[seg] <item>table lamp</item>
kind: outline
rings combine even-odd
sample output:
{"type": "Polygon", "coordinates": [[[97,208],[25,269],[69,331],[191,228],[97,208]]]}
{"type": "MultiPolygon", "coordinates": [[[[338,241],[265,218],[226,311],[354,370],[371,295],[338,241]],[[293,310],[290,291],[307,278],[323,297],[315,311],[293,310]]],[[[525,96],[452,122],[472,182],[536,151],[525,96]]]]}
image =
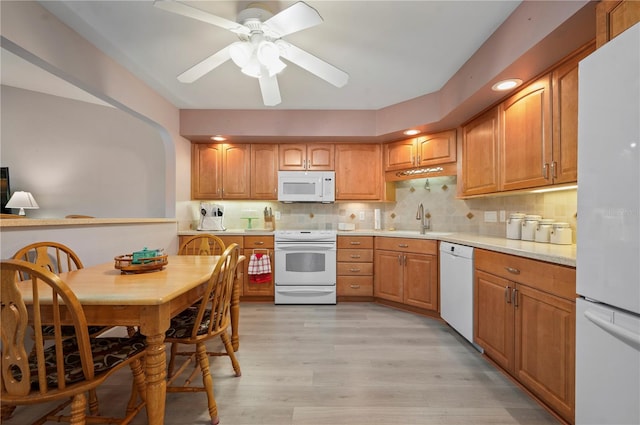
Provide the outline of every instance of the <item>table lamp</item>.
{"type": "Polygon", "coordinates": [[[38,209],[39,207],[37,203],[34,198],[30,192],[20,191],[15,191],[7,203],[5,207],[8,208],[19,208],[19,214],[17,215],[24,216],[25,214],[25,209],[38,209]]]}

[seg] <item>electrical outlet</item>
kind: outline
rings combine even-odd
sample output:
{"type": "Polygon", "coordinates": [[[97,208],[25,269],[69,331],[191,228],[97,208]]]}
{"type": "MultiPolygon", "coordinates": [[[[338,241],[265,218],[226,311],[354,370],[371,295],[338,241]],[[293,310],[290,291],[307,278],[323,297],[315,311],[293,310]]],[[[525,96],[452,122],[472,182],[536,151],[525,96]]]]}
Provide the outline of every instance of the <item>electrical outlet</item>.
{"type": "Polygon", "coordinates": [[[279,211],[275,211],[274,216],[275,214],[275,219],[278,220],[282,219],[281,218],[281,213],[279,211]]]}
{"type": "Polygon", "coordinates": [[[360,221],[364,221],[365,219],[365,213],[364,211],[360,211],[359,214],[359,219],[360,221]]]}
{"type": "Polygon", "coordinates": [[[484,222],[489,223],[493,223],[497,222],[497,212],[495,211],[485,211],[484,214],[484,222]]]}
{"type": "Polygon", "coordinates": [[[506,211],[504,210],[500,210],[499,215],[499,221],[501,222],[505,222],[506,220],[506,211]]]}

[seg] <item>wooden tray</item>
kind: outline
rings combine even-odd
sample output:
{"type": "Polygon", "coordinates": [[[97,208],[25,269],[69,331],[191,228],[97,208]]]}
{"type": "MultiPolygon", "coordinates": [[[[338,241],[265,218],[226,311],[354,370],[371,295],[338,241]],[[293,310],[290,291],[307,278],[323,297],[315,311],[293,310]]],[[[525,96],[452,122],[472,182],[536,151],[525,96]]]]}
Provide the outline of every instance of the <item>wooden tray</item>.
{"type": "Polygon", "coordinates": [[[153,257],[142,259],[140,263],[133,263],[133,256],[130,254],[115,257],[115,268],[121,270],[121,274],[130,274],[152,272],[162,270],[168,263],[168,255],[153,257]]]}

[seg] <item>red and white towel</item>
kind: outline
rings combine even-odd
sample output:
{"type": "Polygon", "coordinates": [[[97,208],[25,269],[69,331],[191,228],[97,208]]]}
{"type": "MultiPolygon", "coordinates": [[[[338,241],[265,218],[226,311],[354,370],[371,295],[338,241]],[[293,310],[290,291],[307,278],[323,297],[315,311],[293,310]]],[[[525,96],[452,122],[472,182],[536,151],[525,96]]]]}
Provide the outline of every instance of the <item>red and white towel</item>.
{"type": "Polygon", "coordinates": [[[249,280],[253,283],[266,283],[271,282],[272,278],[272,273],[270,259],[269,255],[260,253],[256,253],[251,255],[248,267],[249,280]]]}

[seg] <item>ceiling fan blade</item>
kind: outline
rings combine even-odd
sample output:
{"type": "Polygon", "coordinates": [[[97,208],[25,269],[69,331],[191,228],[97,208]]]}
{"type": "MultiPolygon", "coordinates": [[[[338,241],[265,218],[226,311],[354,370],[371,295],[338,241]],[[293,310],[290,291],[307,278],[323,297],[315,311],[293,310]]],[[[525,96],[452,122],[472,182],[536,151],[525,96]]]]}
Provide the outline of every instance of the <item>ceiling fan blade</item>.
{"type": "Polygon", "coordinates": [[[279,89],[278,81],[276,76],[269,76],[267,72],[263,72],[261,77],[259,78],[259,82],[264,104],[266,106],[273,106],[277,105],[281,103],[281,97],[279,89]]]}
{"type": "Polygon", "coordinates": [[[264,23],[268,28],[277,38],[303,30],[318,25],[324,21],[316,9],[313,8],[305,3],[300,1],[287,8],[265,21],[264,23]]]}
{"type": "Polygon", "coordinates": [[[208,57],[184,72],[177,77],[178,80],[183,83],[191,83],[198,79],[230,59],[229,46],[228,46],[208,57]]]}
{"type": "Polygon", "coordinates": [[[198,20],[223,28],[235,33],[247,35],[251,33],[249,28],[241,24],[212,14],[174,0],[154,0],[154,6],[166,11],[198,20]]]}
{"type": "Polygon", "coordinates": [[[321,78],[333,85],[337,87],[343,87],[348,82],[349,74],[305,51],[289,43],[282,40],[278,40],[278,45],[282,47],[281,52],[281,56],[304,69],[321,78]]]}

